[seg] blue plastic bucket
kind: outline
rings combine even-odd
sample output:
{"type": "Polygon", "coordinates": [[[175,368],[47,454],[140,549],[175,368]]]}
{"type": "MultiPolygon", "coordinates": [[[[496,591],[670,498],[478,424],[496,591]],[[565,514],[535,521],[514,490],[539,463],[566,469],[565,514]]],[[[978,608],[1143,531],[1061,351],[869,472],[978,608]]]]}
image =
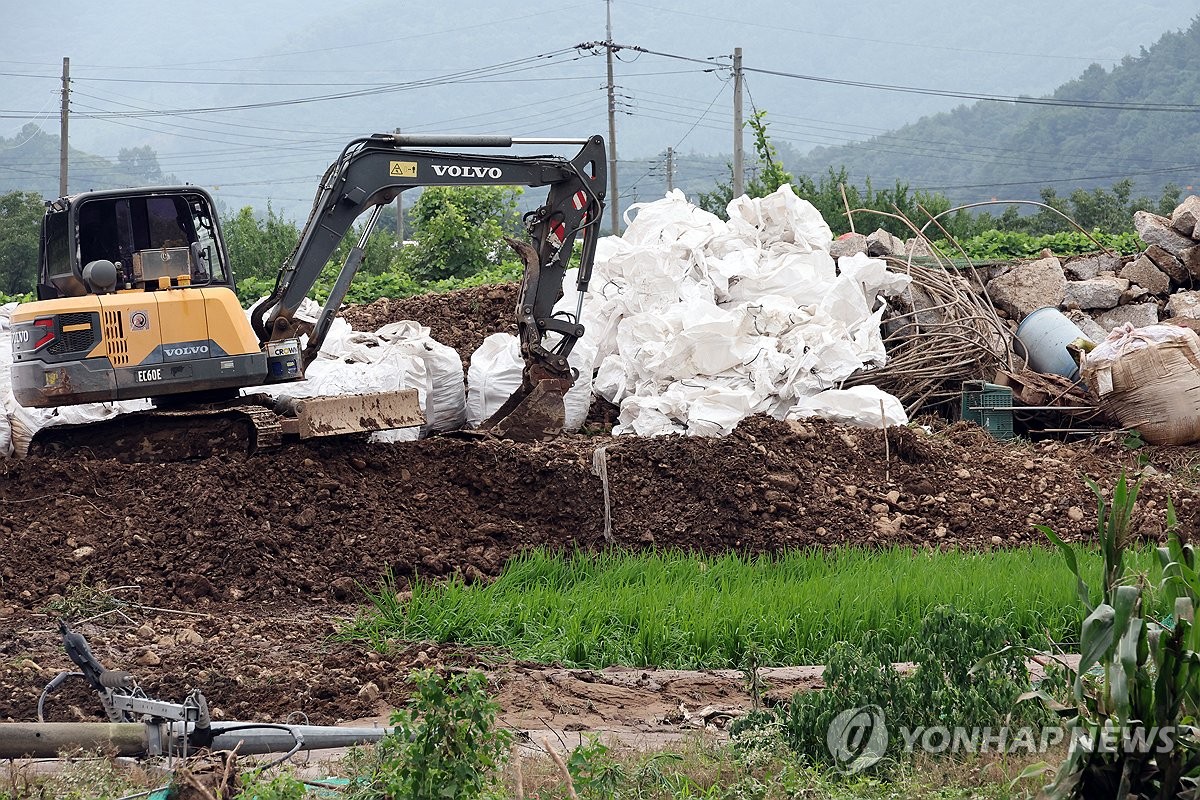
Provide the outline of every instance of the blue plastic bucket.
{"type": "Polygon", "coordinates": [[[1080,368],[1066,347],[1076,339],[1087,338],[1081,329],[1055,307],[1047,306],[1032,311],[1019,325],[1016,332],[1016,352],[1025,358],[1030,368],[1039,372],[1060,375],[1078,382],[1080,378],[1080,368]]]}

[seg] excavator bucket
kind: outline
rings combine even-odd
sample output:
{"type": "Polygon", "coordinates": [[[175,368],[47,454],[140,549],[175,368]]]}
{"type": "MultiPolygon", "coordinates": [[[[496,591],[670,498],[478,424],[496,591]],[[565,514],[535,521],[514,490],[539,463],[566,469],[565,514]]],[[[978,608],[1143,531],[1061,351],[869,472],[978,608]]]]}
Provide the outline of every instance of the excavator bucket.
{"type": "Polygon", "coordinates": [[[418,426],[425,422],[419,403],[417,391],[409,389],[389,392],[309,398],[282,397],[276,404],[276,412],[287,416],[281,421],[284,433],[297,435],[300,439],[418,426]]]}
{"type": "Polygon", "coordinates": [[[565,422],[565,410],[564,397],[573,384],[573,380],[560,378],[544,378],[533,383],[526,382],[493,414],[480,426],[481,430],[489,432],[498,437],[518,442],[535,442],[556,436],[562,432],[565,422]]]}

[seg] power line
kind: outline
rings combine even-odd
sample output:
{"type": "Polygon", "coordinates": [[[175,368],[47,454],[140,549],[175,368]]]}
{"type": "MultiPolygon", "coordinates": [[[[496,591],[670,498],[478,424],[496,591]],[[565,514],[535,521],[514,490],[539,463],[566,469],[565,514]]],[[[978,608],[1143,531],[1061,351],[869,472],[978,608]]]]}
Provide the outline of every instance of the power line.
{"type": "MultiPolygon", "coordinates": [[[[1073,100],[1045,97],[1041,98],[1013,95],[1004,95],[858,81],[761,68],[742,66],[744,71],[813,82],[897,92],[956,98],[960,99],[1105,110],[1186,113],[1200,112],[1200,105],[1158,103],[1073,100]]],[[[653,50],[634,45],[611,44],[614,48],[649,54],[671,59],[699,63],[712,64],[714,68],[730,69],[730,65],[716,61],[730,56],[716,56],[705,59],[653,50]]],[[[588,50],[601,44],[590,42],[577,45],[577,49],[588,50]]]]}

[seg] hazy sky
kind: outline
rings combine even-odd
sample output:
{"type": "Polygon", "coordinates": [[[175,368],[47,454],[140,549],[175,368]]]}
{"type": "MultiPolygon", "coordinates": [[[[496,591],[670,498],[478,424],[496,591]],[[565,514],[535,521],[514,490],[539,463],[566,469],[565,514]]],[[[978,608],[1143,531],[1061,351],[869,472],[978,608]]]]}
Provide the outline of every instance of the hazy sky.
{"type": "MultiPolygon", "coordinates": [[[[121,147],[149,144],[159,150],[162,167],[185,181],[211,186],[227,204],[293,208],[308,201],[320,172],[348,138],[381,130],[580,136],[607,132],[604,57],[572,48],[605,37],[604,0],[533,5],[506,0],[423,3],[371,0],[318,3],[309,0],[209,1],[201,5],[129,0],[101,4],[71,0],[42,4],[0,0],[0,136],[11,137],[30,121],[57,133],[61,58],[72,58],[72,146],[113,158],[121,147]]],[[[1182,0],[1061,0],[858,2],[763,0],[612,0],[613,39],[658,53],[622,52],[617,63],[619,156],[651,157],[671,144],[680,152],[727,153],[732,148],[729,53],[742,46],[747,70],[746,110],[767,109],[774,137],[799,149],[863,138],[960,103],[950,98],[823,83],[818,78],[998,94],[1043,94],[1096,61],[1107,67],[1168,31],[1186,27],[1198,9],[1182,0]]]]}

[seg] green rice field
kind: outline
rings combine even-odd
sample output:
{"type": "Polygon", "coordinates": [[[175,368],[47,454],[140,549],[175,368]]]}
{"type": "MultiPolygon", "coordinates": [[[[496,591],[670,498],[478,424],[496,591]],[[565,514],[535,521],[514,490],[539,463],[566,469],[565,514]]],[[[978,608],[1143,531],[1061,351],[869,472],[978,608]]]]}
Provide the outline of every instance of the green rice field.
{"type": "MultiPolygon", "coordinates": [[[[1006,620],[1027,643],[1046,647],[1049,639],[1070,650],[1082,619],[1072,577],[1057,549],[1035,548],[983,552],[843,549],[751,558],[732,554],[711,558],[680,552],[557,555],[534,550],[513,559],[492,584],[417,581],[409,599],[400,600],[389,586],[372,596],[374,606],[343,632],[382,649],[390,640],[427,641],[502,648],[515,658],[593,668],[617,665],[676,668],[741,668],[752,658],[760,665],[821,664],[834,642],[858,640],[870,630],[896,648],[897,659],[913,652],[923,616],[932,608],[946,604],[965,612],[1006,620]]],[[[1161,571],[1152,548],[1128,551],[1126,561],[1154,587],[1161,571]]],[[[1099,583],[1099,554],[1081,553],[1081,568],[1099,583]]]]}

